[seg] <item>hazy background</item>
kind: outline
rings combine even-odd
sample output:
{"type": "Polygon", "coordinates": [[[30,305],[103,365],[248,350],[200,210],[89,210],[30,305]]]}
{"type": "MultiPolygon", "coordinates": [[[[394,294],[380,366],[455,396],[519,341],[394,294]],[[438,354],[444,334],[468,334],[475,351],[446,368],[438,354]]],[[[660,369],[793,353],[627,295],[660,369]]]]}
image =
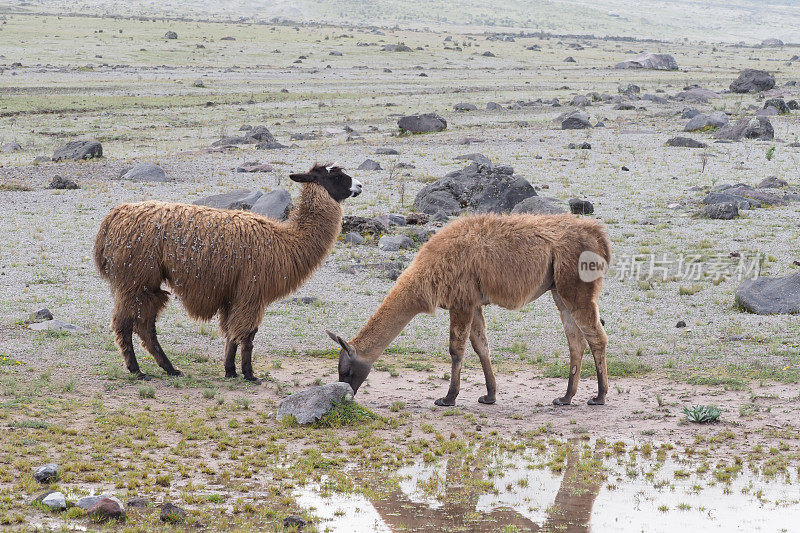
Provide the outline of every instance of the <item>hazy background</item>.
{"type": "Polygon", "coordinates": [[[788,42],[800,42],[800,0],[767,1],[749,0],[681,0],[667,1],[645,0],[561,0],[543,1],[521,0],[187,0],[172,2],[157,0],[34,0],[30,1],[0,1],[0,13],[18,12],[77,13],[84,15],[118,14],[128,16],[175,17],[257,20],[267,21],[276,17],[305,22],[311,21],[411,27],[473,26],[566,33],[582,33],[600,36],[619,35],[670,40],[681,39],[752,43],[772,37],[788,42]]]}

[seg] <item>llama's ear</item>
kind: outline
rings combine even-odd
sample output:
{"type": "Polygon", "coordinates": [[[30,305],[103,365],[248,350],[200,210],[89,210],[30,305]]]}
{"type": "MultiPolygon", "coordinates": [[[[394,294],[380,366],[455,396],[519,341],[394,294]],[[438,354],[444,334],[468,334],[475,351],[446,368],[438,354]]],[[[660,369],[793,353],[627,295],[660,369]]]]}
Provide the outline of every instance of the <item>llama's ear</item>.
{"type": "Polygon", "coordinates": [[[295,173],[289,175],[290,179],[296,182],[305,183],[312,182],[317,179],[317,175],[312,173],[295,173]]]}
{"type": "Polygon", "coordinates": [[[336,342],[342,347],[349,357],[353,357],[355,355],[355,351],[353,347],[346,341],[337,335],[330,331],[326,330],[326,332],[332,340],[336,342]]]}

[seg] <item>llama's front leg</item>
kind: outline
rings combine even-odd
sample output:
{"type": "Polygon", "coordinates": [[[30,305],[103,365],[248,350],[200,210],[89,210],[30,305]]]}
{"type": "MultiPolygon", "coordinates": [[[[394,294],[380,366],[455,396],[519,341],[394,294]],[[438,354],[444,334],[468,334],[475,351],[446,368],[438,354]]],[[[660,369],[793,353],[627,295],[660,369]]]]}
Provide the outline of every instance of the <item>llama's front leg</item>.
{"type": "Polygon", "coordinates": [[[598,393],[596,397],[592,398],[588,401],[588,405],[604,405],[606,397],[609,387],[606,360],[606,349],[608,338],[599,317],[599,311],[596,304],[593,303],[588,309],[577,310],[572,313],[575,320],[582,332],[590,348],[594,358],[598,382],[598,393]]]}
{"type": "Polygon", "coordinates": [[[225,351],[225,378],[236,378],[237,376],[235,365],[235,360],[236,354],[238,347],[238,343],[233,342],[229,337],[226,342],[225,351]]]}
{"type": "Polygon", "coordinates": [[[254,376],[252,366],[252,360],[253,340],[258,330],[257,328],[250,332],[242,343],[242,371],[244,379],[257,385],[261,385],[261,380],[254,376]]]}
{"type": "Polygon", "coordinates": [[[450,310],[450,342],[449,349],[452,363],[451,370],[451,379],[449,389],[446,396],[435,401],[435,404],[439,406],[450,406],[455,405],[455,400],[460,390],[460,379],[465,349],[471,326],[473,311],[450,310]]]}

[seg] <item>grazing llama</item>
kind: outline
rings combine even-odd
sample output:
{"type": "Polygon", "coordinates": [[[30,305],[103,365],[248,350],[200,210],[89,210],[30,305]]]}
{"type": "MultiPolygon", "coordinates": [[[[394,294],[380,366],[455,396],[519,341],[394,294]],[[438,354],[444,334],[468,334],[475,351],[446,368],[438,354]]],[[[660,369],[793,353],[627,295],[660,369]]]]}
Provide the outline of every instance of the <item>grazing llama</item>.
{"type": "Polygon", "coordinates": [[[341,230],[342,214],[340,202],[361,192],[362,185],[339,168],[315,165],[309,172],[289,175],[292,180],[303,184],[300,201],[286,222],[280,222],[249,212],[217,209],[203,206],[151,201],[117,206],[104,219],[96,237],[94,259],[97,270],[110,284],[114,299],[114,307],[111,325],[128,370],[142,379],[146,379],[137,362],[132,341],[133,331],[141,338],[143,346],[169,375],[182,375],[167,358],[156,336],[156,319],[170,297],[163,284],[177,294],[190,316],[199,320],[209,320],[219,312],[221,332],[226,336],[225,357],[225,377],[236,378],[235,360],[237,349],[241,345],[241,371],[246,380],[259,383],[252,370],[253,340],[268,304],[293,292],[308,279],[330,253],[341,230]]]}
{"type": "Polygon", "coordinates": [[[568,405],[576,393],[584,351],[588,345],[591,349],[597,370],[598,394],[587,402],[592,405],[604,404],[608,388],[606,365],[607,337],[600,319],[597,302],[602,286],[602,277],[610,261],[610,244],[601,226],[593,221],[578,219],[569,214],[547,216],[486,214],[464,217],[449,224],[426,243],[361,331],[349,343],[333,333],[327,332],[341,347],[339,361],[339,380],[350,384],[355,392],[366,378],[373,364],[410,321],[419,313],[433,314],[438,307],[450,311],[450,335],[449,350],[452,361],[451,382],[446,396],[435,401],[438,406],[454,405],[460,389],[460,377],[467,338],[479,357],[485,377],[487,394],[479,398],[480,403],[493,404],[496,399],[496,382],[491,365],[482,306],[491,303],[514,311],[550,291],[561,316],[570,352],[569,380],[566,395],[553,401],[557,405],[568,405]]]}

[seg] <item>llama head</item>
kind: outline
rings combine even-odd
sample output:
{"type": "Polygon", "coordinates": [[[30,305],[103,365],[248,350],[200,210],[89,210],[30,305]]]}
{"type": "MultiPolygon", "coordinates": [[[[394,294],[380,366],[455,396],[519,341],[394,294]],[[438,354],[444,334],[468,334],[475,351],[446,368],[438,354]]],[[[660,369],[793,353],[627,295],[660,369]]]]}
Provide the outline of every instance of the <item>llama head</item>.
{"type": "Polygon", "coordinates": [[[338,369],[339,373],[339,381],[350,384],[355,394],[367,377],[371,369],[371,364],[359,357],[355,349],[345,340],[330,331],[326,331],[331,338],[341,346],[339,357],[338,369]]]}
{"type": "Polygon", "coordinates": [[[362,184],[357,180],[346,174],[343,169],[337,166],[315,164],[307,173],[296,173],[289,176],[293,181],[303,183],[316,183],[326,189],[332,198],[338,202],[340,202],[349,197],[354,197],[359,195],[362,191],[362,184]]]}

